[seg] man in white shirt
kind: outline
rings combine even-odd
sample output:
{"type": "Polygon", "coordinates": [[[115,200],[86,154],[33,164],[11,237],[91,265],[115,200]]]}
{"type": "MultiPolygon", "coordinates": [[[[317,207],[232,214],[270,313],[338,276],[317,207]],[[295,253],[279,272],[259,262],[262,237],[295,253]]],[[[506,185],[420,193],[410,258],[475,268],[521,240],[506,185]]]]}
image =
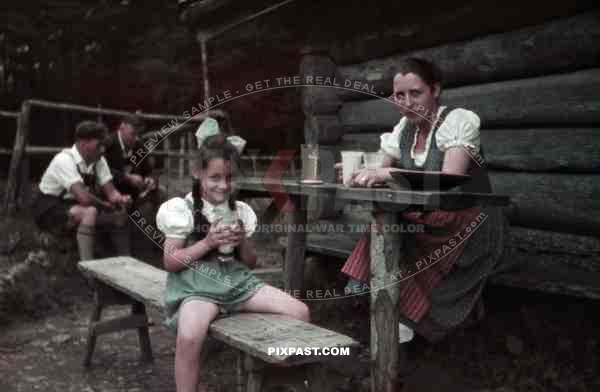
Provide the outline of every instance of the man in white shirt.
{"type": "Polygon", "coordinates": [[[77,227],[76,236],[81,260],[93,259],[96,226],[102,226],[111,232],[111,239],[118,253],[130,254],[128,236],[121,236],[118,230],[127,224],[127,215],[123,208],[131,203],[130,196],[121,194],[113,185],[110,170],[103,156],[107,129],[103,124],[90,121],[84,121],[77,125],[75,133],[75,144],[69,149],[63,150],[54,157],[43,175],[39,185],[40,194],[34,205],[34,218],[41,228],[51,230],[70,230],[77,227]]]}

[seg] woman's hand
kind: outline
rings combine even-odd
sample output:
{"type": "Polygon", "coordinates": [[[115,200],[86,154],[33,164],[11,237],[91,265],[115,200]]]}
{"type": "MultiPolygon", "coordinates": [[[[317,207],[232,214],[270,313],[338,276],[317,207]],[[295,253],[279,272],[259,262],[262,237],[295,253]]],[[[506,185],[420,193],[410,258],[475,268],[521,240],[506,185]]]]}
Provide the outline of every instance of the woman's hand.
{"type": "Polygon", "coordinates": [[[372,187],[379,184],[382,184],[391,177],[389,173],[390,168],[386,167],[375,169],[361,169],[353,173],[351,179],[351,185],[355,186],[364,187],[372,187]]]}

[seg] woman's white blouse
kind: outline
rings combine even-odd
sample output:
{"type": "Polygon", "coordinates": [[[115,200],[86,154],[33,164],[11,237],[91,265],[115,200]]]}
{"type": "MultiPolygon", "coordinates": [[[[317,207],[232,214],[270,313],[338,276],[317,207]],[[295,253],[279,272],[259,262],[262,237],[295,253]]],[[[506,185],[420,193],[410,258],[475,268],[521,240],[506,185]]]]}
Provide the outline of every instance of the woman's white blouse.
{"type": "MultiPolygon", "coordinates": [[[[478,154],[480,149],[480,118],[473,112],[465,109],[457,108],[448,113],[445,120],[439,127],[436,133],[436,142],[439,149],[444,152],[453,147],[460,146],[466,147],[470,149],[472,154],[478,154]]],[[[401,159],[401,153],[399,145],[400,137],[406,125],[407,120],[404,116],[395,127],[392,132],[382,134],[380,137],[380,147],[385,153],[398,160],[401,159]]],[[[428,155],[433,133],[429,132],[428,138],[425,145],[425,151],[421,153],[415,153],[414,150],[416,143],[418,134],[417,130],[412,144],[410,152],[416,166],[423,166],[428,155]]],[[[438,109],[438,118],[447,107],[443,106],[438,109]]]]}
{"type": "MultiPolygon", "coordinates": [[[[194,223],[193,214],[193,199],[190,192],[185,198],[175,197],[163,203],[160,207],[157,213],[156,220],[158,229],[168,238],[179,239],[186,239],[193,230],[194,223]]],[[[242,221],[247,237],[250,237],[256,229],[257,223],[257,216],[249,205],[241,201],[235,201],[236,207],[237,218],[242,221]]],[[[217,218],[213,212],[215,207],[221,207],[203,200],[203,212],[210,224],[217,218]]]]}

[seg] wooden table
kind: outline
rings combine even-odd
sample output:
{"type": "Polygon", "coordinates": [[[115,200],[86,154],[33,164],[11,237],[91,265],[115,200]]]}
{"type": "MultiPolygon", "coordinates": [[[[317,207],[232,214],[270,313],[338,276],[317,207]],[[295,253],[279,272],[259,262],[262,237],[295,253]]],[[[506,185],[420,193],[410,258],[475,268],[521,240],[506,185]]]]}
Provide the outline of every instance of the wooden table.
{"type": "MultiPolygon", "coordinates": [[[[337,184],[306,185],[294,180],[272,180],[257,178],[245,178],[240,185],[241,195],[245,197],[272,197],[287,216],[287,225],[303,225],[307,223],[307,197],[329,198],[338,201],[357,201],[374,209],[378,207],[383,209],[383,223],[389,227],[400,224],[397,211],[408,208],[435,209],[439,208],[449,210],[475,206],[506,206],[510,199],[506,196],[477,193],[394,190],[387,188],[352,188],[337,184]]],[[[372,232],[371,243],[371,330],[371,391],[376,392],[394,392],[396,388],[399,359],[398,352],[399,290],[397,274],[399,269],[397,262],[406,250],[406,238],[399,232],[390,231],[384,232],[372,232]]],[[[306,241],[306,231],[289,231],[285,264],[285,288],[294,292],[302,289],[306,241]]]]}

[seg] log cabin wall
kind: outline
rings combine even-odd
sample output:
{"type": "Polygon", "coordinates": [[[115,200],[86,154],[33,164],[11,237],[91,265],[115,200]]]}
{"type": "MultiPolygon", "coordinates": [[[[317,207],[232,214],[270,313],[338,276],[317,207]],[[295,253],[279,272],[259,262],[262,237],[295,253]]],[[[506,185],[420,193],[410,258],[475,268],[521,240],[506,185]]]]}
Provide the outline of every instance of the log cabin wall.
{"type": "MultiPolygon", "coordinates": [[[[347,80],[368,84],[373,94],[354,90],[312,87],[305,89],[302,101],[305,115],[305,140],[332,145],[336,149],[352,147],[370,151],[378,150],[380,134],[391,130],[401,117],[396,106],[383,98],[392,95],[392,82],[398,60],[407,56],[417,56],[433,60],[444,71],[444,88],[441,104],[473,110],[481,117],[481,140],[494,191],[511,196],[512,204],[506,211],[511,225],[509,256],[536,269],[550,269],[556,272],[559,264],[566,268],[563,273],[575,273],[568,266],[576,265],[584,273],[579,277],[585,280],[585,271],[600,271],[600,266],[592,261],[600,256],[600,183],[600,97],[597,93],[600,82],[600,11],[592,10],[528,27],[410,51],[351,64],[335,64],[332,54],[312,53],[304,55],[301,68],[304,75],[317,74],[334,75],[340,85],[347,80]]],[[[554,286],[551,291],[564,291],[554,286]]]]}
{"type": "MultiPolygon", "coordinates": [[[[385,97],[391,96],[395,65],[400,58],[410,55],[431,59],[442,67],[446,87],[442,97],[443,104],[467,108],[478,113],[482,121],[481,138],[495,191],[511,195],[514,205],[510,211],[511,223],[521,226],[556,230],[581,234],[595,234],[600,223],[600,183],[596,181],[600,165],[600,100],[597,91],[600,86],[600,47],[596,44],[600,37],[600,12],[589,12],[537,26],[368,61],[362,63],[339,66],[332,72],[333,61],[325,55],[309,54],[303,57],[303,73],[336,77],[338,81],[357,81],[385,97]]],[[[305,139],[315,142],[359,146],[376,151],[380,134],[390,130],[400,119],[397,107],[389,101],[353,90],[312,87],[304,93],[302,102],[306,118],[305,139]]]]}

